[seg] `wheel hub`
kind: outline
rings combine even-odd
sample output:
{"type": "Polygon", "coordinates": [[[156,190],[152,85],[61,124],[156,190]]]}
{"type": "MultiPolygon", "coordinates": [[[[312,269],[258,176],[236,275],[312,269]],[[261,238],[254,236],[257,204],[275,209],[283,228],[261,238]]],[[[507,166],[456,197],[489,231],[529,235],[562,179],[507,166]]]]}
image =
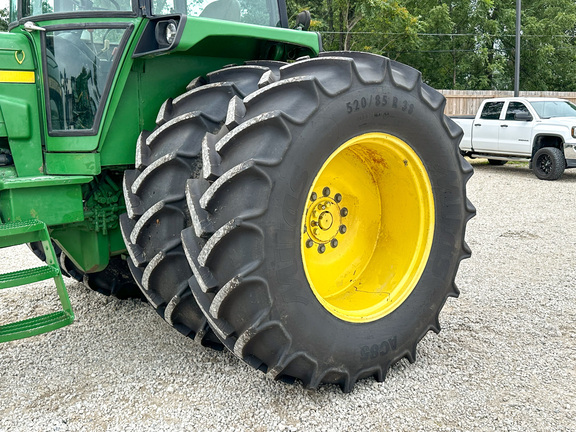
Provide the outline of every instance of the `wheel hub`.
{"type": "Polygon", "coordinates": [[[551,165],[552,165],[551,161],[549,157],[545,155],[543,155],[542,157],[541,155],[539,162],[541,170],[547,174],[551,171],[551,165]]]}
{"type": "MultiPolygon", "coordinates": [[[[318,193],[314,192],[310,195],[309,203],[306,210],[306,221],[304,231],[308,238],[305,243],[309,249],[315,245],[319,246],[330,243],[333,247],[337,247],[338,243],[337,237],[342,235],[346,232],[340,227],[344,226],[344,219],[348,214],[348,210],[341,205],[342,195],[337,193],[333,197],[329,196],[324,196],[318,200],[318,193]]],[[[330,188],[323,188],[323,192],[330,194],[330,188]]]]}

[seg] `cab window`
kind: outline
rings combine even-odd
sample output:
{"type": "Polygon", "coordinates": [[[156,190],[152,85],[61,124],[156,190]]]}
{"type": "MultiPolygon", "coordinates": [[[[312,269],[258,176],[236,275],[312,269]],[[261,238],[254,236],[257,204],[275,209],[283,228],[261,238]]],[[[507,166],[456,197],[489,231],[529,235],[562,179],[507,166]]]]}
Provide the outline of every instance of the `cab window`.
{"type": "Polygon", "coordinates": [[[481,119],[491,119],[495,120],[499,119],[501,112],[503,108],[504,102],[487,102],[484,106],[481,115],[481,119]]]}
{"type": "Polygon", "coordinates": [[[528,109],[523,103],[519,102],[510,102],[507,109],[506,114],[506,120],[516,120],[515,117],[516,114],[523,113],[530,114],[530,113],[528,109]]]}
{"type": "Polygon", "coordinates": [[[32,16],[53,13],[80,12],[90,11],[99,12],[132,11],[132,7],[131,0],[25,0],[23,3],[23,16],[32,16]]]}
{"type": "Polygon", "coordinates": [[[45,48],[45,65],[44,70],[47,101],[47,113],[50,135],[75,134],[96,134],[97,124],[109,87],[109,82],[114,73],[116,58],[122,52],[127,26],[123,24],[116,24],[110,27],[103,27],[46,31],[44,40],[45,48]]]}
{"type": "Polygon", "coordinates": [[[153,1],[152,8],[154,15],[177,14],[184,14],[197,17],[210,18],[267,26],[280,26],[280,15],[277,1],[265,0],[158,0],[153,1]]]}

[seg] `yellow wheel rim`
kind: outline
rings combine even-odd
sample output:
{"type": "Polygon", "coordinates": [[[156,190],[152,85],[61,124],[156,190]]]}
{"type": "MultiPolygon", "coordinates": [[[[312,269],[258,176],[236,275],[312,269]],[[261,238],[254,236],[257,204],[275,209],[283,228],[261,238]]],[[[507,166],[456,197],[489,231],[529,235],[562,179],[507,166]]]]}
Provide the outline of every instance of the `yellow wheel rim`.
{"type": "Polygon", "coordinates": [[[340,319],[352,322],[371,322],[389,314],[403,303],[415,287],[423,272],[429,257],[434,231],[434,202],[430,180],[422,161],[410,146],[396,137],[382,133],[368,133],[349,140],[332,153],[319,171],[309,191],[302,221],[301,251],[307,279],[316,297],[327,310],[340,319]]]}

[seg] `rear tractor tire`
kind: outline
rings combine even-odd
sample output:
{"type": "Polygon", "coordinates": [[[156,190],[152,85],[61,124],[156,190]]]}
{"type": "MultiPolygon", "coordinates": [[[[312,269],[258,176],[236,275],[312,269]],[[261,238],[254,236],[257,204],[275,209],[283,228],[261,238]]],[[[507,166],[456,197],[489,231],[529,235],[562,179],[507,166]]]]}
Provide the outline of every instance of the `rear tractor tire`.
{"type": "Polygon", "coordinates": [[[337,384],[348,393],[359,379],[372,376],[382,382],[390,366],[402,358],[415,361],[417,344],[429,330],[440,332],[439,314],[447,298],[459,296],[454,281],[460,261],[471,253],[464,240],[466,223],[476,212],[466,197],[466,183],[473,171],[458,151],[462,130],[443,114],[445,98],[422,82],[418,71],[380,56],[345,51],[296,62],[266,75],[261,89],[245,97],[238,95],[231,99],[225,125],[217,134],[205,136],[200,176],[187,181],[186,194],[192,226],[182,231],[182,243],[195,278],[188,280],[197,303],[223,344],[247,363],[274,378],[289,381],[299,380],[310,389],[325,383],[337,384]]]}

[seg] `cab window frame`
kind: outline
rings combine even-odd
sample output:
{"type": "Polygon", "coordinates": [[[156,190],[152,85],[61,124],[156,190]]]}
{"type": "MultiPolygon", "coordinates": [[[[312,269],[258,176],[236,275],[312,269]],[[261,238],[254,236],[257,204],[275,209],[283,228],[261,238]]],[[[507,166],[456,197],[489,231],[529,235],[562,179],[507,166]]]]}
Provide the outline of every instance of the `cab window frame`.
{"type": "MultiPolygon", "coordinates": [[[[134,18],[138,16],[146,15],[145,10],[145,6],[139,8],[139,0],[131,0],[131,10],[108,10],[104,11],[100,10],[87,11],[53,12],[34,15],[24,14],[24,11],[29,9],[30,0],[13,0],[17,7],[15,16],[16,20],[10,23],[8,29],[9,31],[16,26],[21,25],[28,21],[34,22],[38,22],[50,20],[72,19],[81,18],[134,18]]],[[[143,0],[142,4],[149,4],[149,0],[143,0]]]]}
{"type": "Polygon", "coordinates": [[[44,84],[44,106],[46,117],[46,126],[49,137],[89,136],[94,136],[98,134],[100,129],[105,106],[108,100],[113,81],[118,70],[121,58],[125,52],[127,44],[134,29],[134,24],[130,23],[109,22],[105,23],[81,23],[46,26],[46,32],[42,32],[41,38],[42,66],[42,72],[44,84]],[[118,54],[114,59],[109,71],[104,89],[101,95],[92,126],[90,129],[53,129],[52,122],[50,91],[49,86],[47,56],[46,54],[47,50],[46,35],[50,32],[77,30],[87,30],[89,29],[123,29],[124,33],[118,46],[118,54]]]}

